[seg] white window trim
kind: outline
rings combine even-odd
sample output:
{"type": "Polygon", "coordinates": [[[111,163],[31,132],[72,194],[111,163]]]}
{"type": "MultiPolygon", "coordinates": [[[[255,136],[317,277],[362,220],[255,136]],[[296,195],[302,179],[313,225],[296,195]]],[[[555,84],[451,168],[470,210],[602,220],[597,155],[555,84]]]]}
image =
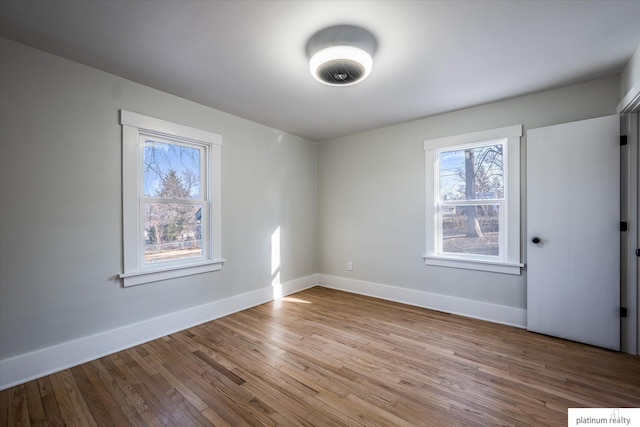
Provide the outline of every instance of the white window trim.
{"type": "Polygon", "coordinates": [[[521,268],[525,266],[520,261],[520,139],[523,133],[522,124],[506,127],[424,141],[425,159],[426,235],[426,251],[423,257],[426,265],[476,270],[517,275],[521,274],[521,268]],[[436,172],[437,168],[436,159],[436,151],[443,148],[479,143],[493,140],[506,140],[505,145],[506,150],[505,165],[506,174],[505,191],[506,200],[505,219],[507,234],[503,242],[504,258],[498,261],[491,260],[481,256],[476,257],[467,255],[456,256],[449,254],[444,255],[438,253],[437,235],[438,231],[437,210],[435,199],[437,185],[436,172]]]}
{"type": "Polygon", "coordinates": [[[222,137],[218,134],[127,111],[120,110],[120,123],[122,127],[123,229],[124,271],[120,276],[125,287],[213,271],[220,270],[224,261],[221,255],[221,157],[222,137]],[[144,265],[142,245],[143,227],[142,222],[143,214],[139,200],[142,192],[142,173],[143,151],[141,147],[141,134],[152,135],[206,146],[208,154],[207,179],[209,223],[209,232],[208,247],[203,249],[204,259],[186,260],[169,264],[164,262],[156,266],[144,265]]]}

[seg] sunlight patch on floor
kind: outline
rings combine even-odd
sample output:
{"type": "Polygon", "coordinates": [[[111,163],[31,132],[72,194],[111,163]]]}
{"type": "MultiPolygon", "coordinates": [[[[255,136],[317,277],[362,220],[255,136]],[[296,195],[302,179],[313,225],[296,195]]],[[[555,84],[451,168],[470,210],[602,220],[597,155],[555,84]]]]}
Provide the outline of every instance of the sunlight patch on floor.
{"type": "Polygon", "coordinates": [[[293,297],[284,297],[280,300],[287,302],[294,302],[298,303],[311,304],[311,303],[312,302],[293,297]]]}

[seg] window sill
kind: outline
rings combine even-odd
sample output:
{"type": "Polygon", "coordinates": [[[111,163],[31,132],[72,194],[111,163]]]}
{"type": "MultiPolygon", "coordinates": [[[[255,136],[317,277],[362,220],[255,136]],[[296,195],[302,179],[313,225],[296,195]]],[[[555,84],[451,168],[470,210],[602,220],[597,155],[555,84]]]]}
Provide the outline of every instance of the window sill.
{"type": "Polygon", "coordinates": [[[192,275],[205,273],[220,270],[225,259],[219,259],[201,263],[188,265],[167,267],[162,269],[134,271],[118,275],[123,281],[123,286],[126,287],[181,277],[192,275]]]}
{"type": "Polygon", "coordinates": [[[474,260],[428,255],[423,255],[426,265],[430,265],[453,268],[466,269],[516,275],[520,275],[524,264],[520,263],[510,263],[479,260],[474,260]]]}

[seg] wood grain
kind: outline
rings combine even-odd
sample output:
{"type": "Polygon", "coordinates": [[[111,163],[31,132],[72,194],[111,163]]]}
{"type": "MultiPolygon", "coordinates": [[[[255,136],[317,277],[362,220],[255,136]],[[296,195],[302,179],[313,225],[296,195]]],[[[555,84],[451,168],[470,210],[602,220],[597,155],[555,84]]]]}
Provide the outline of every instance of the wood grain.
{"type": "Polygon", "coordinates": [[[315,426],[566,425],[568,407],[640,407],[640,357],[629,355],[531,333],[525,330],[318,287],[283,298],[0,392],[0,426],[280,426],[315,426]]]}

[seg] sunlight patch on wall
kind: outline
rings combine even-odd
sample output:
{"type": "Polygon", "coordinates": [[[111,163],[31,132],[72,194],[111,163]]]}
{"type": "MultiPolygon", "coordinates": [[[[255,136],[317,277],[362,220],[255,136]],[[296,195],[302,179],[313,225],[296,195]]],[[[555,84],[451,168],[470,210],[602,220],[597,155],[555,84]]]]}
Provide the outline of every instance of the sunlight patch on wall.
{"type": "Polygon", "coordinates": [[[280,252],[280,227],[278,226],[274,232],[271,237],[271,272],[273,292],[273,298],[278,299],[282,298],[282,286],[280,280],[280,265],[281,261],[280,252]]]}

